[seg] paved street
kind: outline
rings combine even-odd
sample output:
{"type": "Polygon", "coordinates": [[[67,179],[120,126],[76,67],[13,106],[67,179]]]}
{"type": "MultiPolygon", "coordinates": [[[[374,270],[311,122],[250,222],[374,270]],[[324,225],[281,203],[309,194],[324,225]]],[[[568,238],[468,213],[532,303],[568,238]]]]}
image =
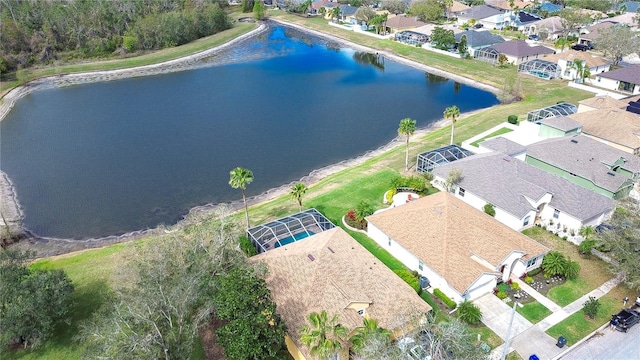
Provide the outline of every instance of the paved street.
{"type": "Polygon", "coordinates": [[[607,326],[602,329],[589,339],[571,349],[570,351],[558,358],[564,360],[600,360],[604,359],[611,360],[628,360],[640,358],[640,325],[637,325],[630,329],[628,333],[613,331],[607,326]]]}

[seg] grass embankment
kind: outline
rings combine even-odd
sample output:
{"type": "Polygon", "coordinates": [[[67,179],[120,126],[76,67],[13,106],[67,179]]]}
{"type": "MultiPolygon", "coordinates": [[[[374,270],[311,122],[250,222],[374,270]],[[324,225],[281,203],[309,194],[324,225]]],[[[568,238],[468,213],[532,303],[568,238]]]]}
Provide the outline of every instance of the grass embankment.
{"type": "Polygon", "coordinates": [[[512,131],[514,130],[505,127],[505,128],[498,129],[498,130],[479,139],[470,144],[471,145],[475,147],[479,147],[479,143],[480,143],[489,138],[495,137],[512,131]]]}
{"type": "MultiPolygon", "coordinates": [[[[4,96],[9,91],[19,85],[38,78],[57,75],[95,71],[102,71],[129,68],[154,64],[176,59],[197,53],[223,44],[239,36],[252,30],[258,26],[254,23],[244,22],[236,22],[232,28],[211,36],[199,39],[187,44],[171,48],[164,49],[139,56],[126,58],[106,60],[100,60],[92,62],[43,67],[37,67],[20,70],[16,72],[12,79],[0,82],[0,96],[4,96]]],[[[232,18],[238,17],[232,14],[232,18]]]]}
{"type": "MultiPolygon", "coordinates": [[[[131,244],[123,244],[38,261],[34,266],[42,266],[64,269],[73,281],[77,290],[74,296],[76,300],[71,327],[61,326],[53,338],[37,351],[19,351],[10,358],[54,358],[77,359],[82,349],[82,344],[73,343],[72,337],[76,335],[80,320],[88,319],[101,303],[100,295],[109,291],[114,272],[124,261],[124,249],[131,244]]],[[[362,200],[370,201],[377,208],[382,206],[382,197],[390,179],[399,173],[404,173],[404,147],[398,147],[360,165],[340,172],[312,185],[304,199],[304,207],[315,207],[338,225],[343,214],[362,200]]],[[[544,81],[523,75],[522,82],[525,96],[523,101],[506,105],[496,106],[461,119],[456,125],[455,134],[458,143],[505,121],[508,115],[515,114],[522,116],[529,111],[556,103],[561,100],[575,103],[590,96],[588,93],[567,87],[563,81],[544,81]]],[[[499,68],[479,61],[459,60],[385,40],[379,40],[347,31],[333,28],[318,19],[304,19],[281,13],[281,19],[302,24],[368,46],[395,52],[404,57],[497,86],[505,76],[515,72],[514,68],[499,68]]],[[[286,195],[271,201],[250,207],[250,215],[253,225],[298,211],[297,203],[286,195]]],[[[410,145],[410,158],[414,159],[418,153],[447,144],[451,131],[446,127],[412,139],[410,145]]],[[[102,70],[147,64],[180,56],[177,51],[154,58],[150,53],[146,59],[127,59],[117,64],[109,62],[81,65],[64,70],[69,72],[76,71],[102,70]]],[[[236,28],[209,38],[185,46],[180,54],[195,52],[221,43],[249,29],[247,25],[238,24],[236,28]]],[[[367,248],[391,269],[404,268],[402,264],[381,249],[368,237],[359,233],[351,233],[357,241],[367,248]]],[[[483,340],[495,348],[502,341],[489,330],[481,327],[473,331],[481,334],[483,340]]],[[[55,69],[30,71],[31,78],[55,73],[55,69]]]]}

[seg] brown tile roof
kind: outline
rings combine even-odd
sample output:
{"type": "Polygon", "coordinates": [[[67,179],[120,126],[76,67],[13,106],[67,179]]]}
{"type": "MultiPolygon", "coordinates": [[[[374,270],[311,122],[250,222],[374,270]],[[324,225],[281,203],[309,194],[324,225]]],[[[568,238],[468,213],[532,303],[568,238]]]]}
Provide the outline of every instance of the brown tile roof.
{"type": "Polygon", "coordinates": [[[503,260],[513,251],[524,251],[524,259],[546,253],[548,249],[530,238],[504,225],[493,218],[474,208],[446,192],[441,192],[368,217],[367,220],[420,259],[427,265],[444,277],[449,284],[461,294],[483,273],[494,273],[503,260]],[[474,255],[494,265],[496,269],[489,269],[471,258],[474,255]]]}
{"type": "Polygon", "coordinates": [[[587,106],[592,108],[599,109],[624,109],[628,105],[628,101],[618,100],[611,97],[607,95],[599,95],[580,101],[579,100],[579,104],[587,106]]]}
{"type": "Polygon", "coordinates": [[[640,115],[635,114],[619,108],[604,108],[571,115],[571,118],[583,124],[582,133],[593,136],[634,149],[640,148],[640,115]]]}
{"type": "Polygon", "coordinates": [[[351,330],[362,326],[362,318],[355,309],[347,308],[352,302],[364,302],[370,304],[365,313],[377,321],[382,328],[393,329],[400,327],[402,315],[411,315],[417,312],[427,313],[432,308],[418,296],[415,291],[343,230],[337,227],[297,242],[265,252],[249,259],[252,263],[264,263],[268,266],[267,284],[277,305],[277,310],[287,325],[289,335],[309,359],[308,350],[299,344],[300,328],[306,324],[307,314],[324,310],[331,316],[338,313],[340,323],[351,330]]]}
{"type": "Polygon", "coordinates": [[[426,23],[419,20],[415,17],[408,17],[404,15],[397,15],[399,16],[389,17],[387,23],[386,21],[386,26],[395,29],[405,29],[414,28],[426,25],[426,23]]]}
{"type": "Polygon", "coordinates": [[[598,37],[600,32],[611,27],[615,25],[615,23],[613,22],[605,21],[585,28],[590,33],[584,34],[580,34],[580,38],[588,39],[590,40],[594,40],[598,37]]]}
{"type": "Polygon", "coordinates": [[[450,12],[454,13],[466,10],[470,8],[471,7],[460,2],[454,0],[452,5],[450,9],[450,12]]]}
{"type": "Polygon", "coordinates": [[[560,59],[568,61],[572,61],[579,60],[586,61],[587,67],[592,68],[605,65],[610,64],[610,62],[603,58],[594,56],[586,52],[573,50],[572,49],[554,54],[546,55],[543,59],[550,62],[557,63],[560,59]]]}
{"type": "MultiPolygon", "coordinates": [[[[511,10],[511,5],[509,1],[503,0],[485,0],[485,4],[494,7],[499,8],[505,10],[511,10]]],[[[529,1],[518,0],[514,0],[514,8],[517,7],[522,10],[526,7],[533,7],[534,3],[529,1]]]]}

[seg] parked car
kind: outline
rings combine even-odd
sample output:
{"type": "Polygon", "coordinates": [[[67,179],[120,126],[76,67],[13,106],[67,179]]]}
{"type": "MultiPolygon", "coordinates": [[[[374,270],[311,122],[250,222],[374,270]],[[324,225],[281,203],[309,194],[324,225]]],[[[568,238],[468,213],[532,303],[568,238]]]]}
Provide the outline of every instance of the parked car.
{"type": "Polygon", "coordinates": [[[483,28],[484,25],[481,23],[477,23],[475,24],[474,24],[473,28],[478,29],[483,28]]]}
{"type": "Polygon", "coordinates": [[[541,41],[539,40],[541,39],[539,35],[535,34],[530,34],[528,37],[529,40],[537,41],[541,41]]]}
{"type": "Polygon", "coordinates": [[[591,46],[587,44],[574,44],[574,45],[570,47],[574,50],[582,51],[586,51],[591,49],[591,46]]]}
{"type": "Polygon", "coordinates": [[[622,309],[618,314],[612,315],[610,323],[616,330],[627,333],[629,329],[640,321],[640,314],[637,310],[631,309],[622,309]]]}

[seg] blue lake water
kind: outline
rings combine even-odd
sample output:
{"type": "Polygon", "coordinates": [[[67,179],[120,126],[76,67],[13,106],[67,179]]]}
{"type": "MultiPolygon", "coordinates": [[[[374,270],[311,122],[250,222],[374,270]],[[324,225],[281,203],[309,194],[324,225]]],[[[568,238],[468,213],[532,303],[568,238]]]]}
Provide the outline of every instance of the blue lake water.
{"type": "Polygon", "coordinates": [[[16,185],[18,195],[25,212],[24,225],[38,235],[79,239],[119,234],[176,222],[193,207],[209,203],[229,202],[241,198],[241,193],[228,185],[229,171],[238,166],[253,170],[255,181],[247,187],[248,197],[301,178],[315,169],[354,157],[385,144],[395,137],[400,119],[412,117],[420,128],[440,119],[445,108],[455,104],[464,112],[495,105],[499,102],[491,93],[426,74],[422,71],[368,54],[363,54],[288,28],[273,26],[270,30],[212,58],[206,67],[176,73],[37,91],[21,99],[0,125],[0,165],[16,185]]]}

